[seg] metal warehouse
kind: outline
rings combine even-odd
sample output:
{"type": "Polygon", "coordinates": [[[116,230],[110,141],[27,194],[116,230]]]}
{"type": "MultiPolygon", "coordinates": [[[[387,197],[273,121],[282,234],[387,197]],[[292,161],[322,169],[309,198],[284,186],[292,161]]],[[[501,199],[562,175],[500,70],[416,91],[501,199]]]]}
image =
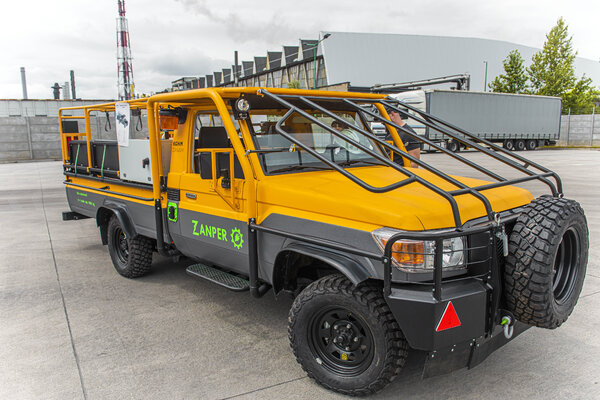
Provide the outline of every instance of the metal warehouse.
{"type": "MultiPolygon", "coordinates": [[[[285,45],[277,51],[269,51],[250,60],[231,65],[203,76],[184,77],[172,82],[172,91],[215,86],[263,86],[276,87],[323,88],[328,86],[348,90],[371,87],[378,84],[419,81],[444,76],[463,74],[470,75],[470,90],[483,91],[485,82],[489,83],[496,76],[504,72],[502,62],[511,50],[517,49],[529,65],[532,55],[541,49],[508,42],[488,39],[421,35],[334,32],[320,32],[318,40],[299,40],[297,45],[285,45]]],[[[584,74],[592,79],[596,85],[600,84],[600,62],[578,57],[575,61],[576,74],[580,76],[584,74]]]]}

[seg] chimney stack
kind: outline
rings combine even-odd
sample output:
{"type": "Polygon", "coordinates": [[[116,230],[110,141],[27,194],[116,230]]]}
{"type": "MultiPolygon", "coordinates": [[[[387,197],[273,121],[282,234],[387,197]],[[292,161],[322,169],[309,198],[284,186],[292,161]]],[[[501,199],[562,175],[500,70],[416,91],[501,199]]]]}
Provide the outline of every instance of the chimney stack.
{"type": "Polygon", "coordinates": [[[27,90],[26,77],[25,73],[25,69],[24,67],[20,67],[21,79],[22,87],[23,99],[26,100],[28,99],[27,90]]]}
{"type": "Polygon", "coordinates": [[[75,78],[74,71],[72,70],[70,70],[70,78],[72,99],[75,100],[77,99],[76,95],[75,78]]]}

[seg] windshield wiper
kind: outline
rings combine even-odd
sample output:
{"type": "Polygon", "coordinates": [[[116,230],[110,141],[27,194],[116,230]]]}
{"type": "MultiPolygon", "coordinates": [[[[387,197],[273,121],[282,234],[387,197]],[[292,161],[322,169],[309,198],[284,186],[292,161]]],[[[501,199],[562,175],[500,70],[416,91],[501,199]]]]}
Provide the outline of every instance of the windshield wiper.
{"type": "Polygon", "coordinates": [[[330,168],[318,166],[300,165],[293,165],[291,166],[285,167],[273,170],[267,172],[272,173],[283,172],[296,171],[306,169],[326,170],[330,170],[330,168]]]}
{"type": "Polygon", "coordinates": [[[377,165],[382,166],[386,165],[380,162],[379,162],[367,160],[360,160],[356,159],[354,160],[350,160],[342,162],[336,163],[340,166],[344,167],[359,163],[361,163],[369,165],[377,165]]]}

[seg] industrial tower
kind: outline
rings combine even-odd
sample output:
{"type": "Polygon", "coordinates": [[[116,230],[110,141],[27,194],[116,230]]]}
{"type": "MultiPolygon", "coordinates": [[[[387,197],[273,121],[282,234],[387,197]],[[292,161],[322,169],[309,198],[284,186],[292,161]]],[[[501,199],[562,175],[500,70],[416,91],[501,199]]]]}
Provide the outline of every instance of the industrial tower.
{"type": "Polygon", "coordinates": [[[118,82],[118,100],[131,100],[134,96],[134,83],[132,65],[132,60],[127,19],[125,16],[125,0],[118,0],[118,11],[119,15],[117,19],[117,60],[118,82]]]}

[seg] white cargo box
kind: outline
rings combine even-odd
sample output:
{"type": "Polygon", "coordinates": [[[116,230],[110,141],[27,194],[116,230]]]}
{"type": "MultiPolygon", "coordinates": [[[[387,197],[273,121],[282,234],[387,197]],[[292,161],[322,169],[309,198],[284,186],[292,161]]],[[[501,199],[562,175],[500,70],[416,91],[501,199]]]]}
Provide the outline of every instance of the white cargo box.
{"type": "MultiPolygon", "coordinates": [[[[152,182],[152,169],[150,155],[150,147],[148,139],[129,139],[128,146],[119,146],[119,159],[120,179],[128,181],[148,184],[152,182]]],[[[172,139],[161,140],[162,161],[163,173],[166,177],[170,168],[170,163],[172,139]]]]}

